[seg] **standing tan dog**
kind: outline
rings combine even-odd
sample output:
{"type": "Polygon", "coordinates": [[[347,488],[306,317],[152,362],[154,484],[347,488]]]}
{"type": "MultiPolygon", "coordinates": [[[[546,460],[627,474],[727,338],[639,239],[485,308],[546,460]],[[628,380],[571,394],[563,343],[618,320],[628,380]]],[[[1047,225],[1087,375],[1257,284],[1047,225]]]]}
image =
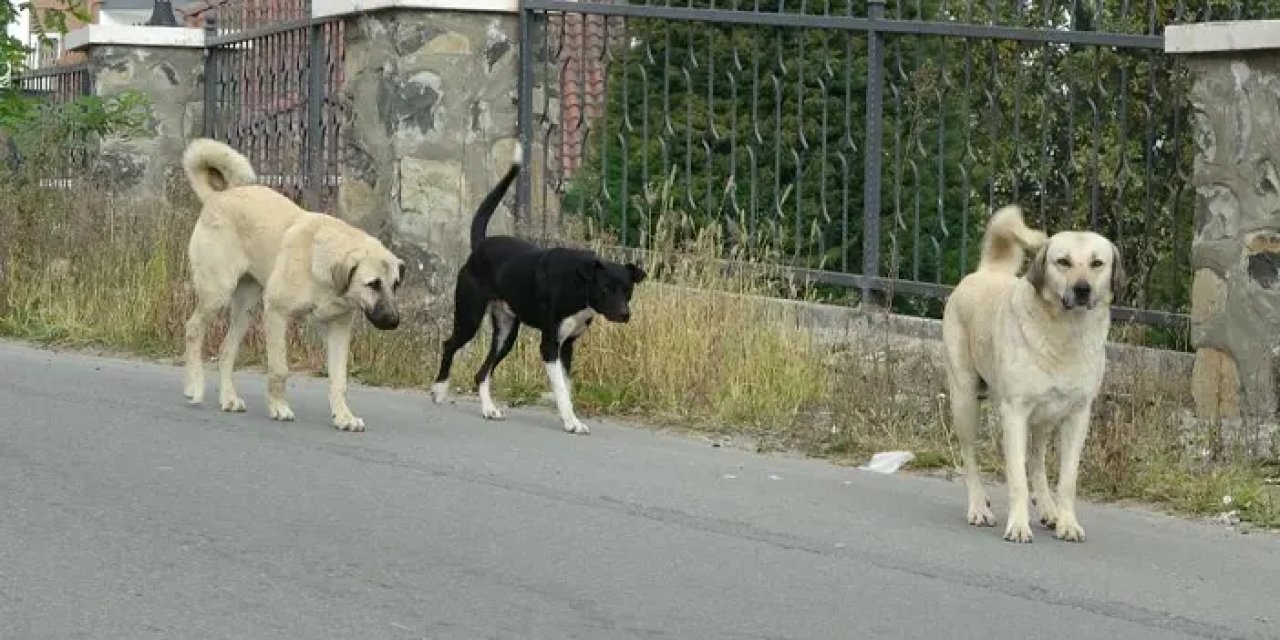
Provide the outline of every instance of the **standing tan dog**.
{"type": "Polygon", "coordinates": [[[289,321],[305,314],[325,325],[330,407],[335,427],[341,430],[364,431],[365,421],[353,415],[345,400],[350,337],[359,310],[376,329],[391,330],[400,324],[394,296],[405,275],[405,264],[370,235],[332,216],[305,211],[281,194],[256,182],[255,172],[248,160],[230,147],[214,140],[198,139],[190,143],[183,156],[183,169],[203,207],[187,246],[196,307],[185,327],[185,394],[193,405],[203,400],[204,384],[201,356],[207,327],[215,315],[230,304],[230,321],[219,355],[220,404],[223,411],[242,412],[246,406],[235,390],[232,379],[234,363],[254,308],[264,300],[264,329],[268,371],[267,400],[269,415],[276,420],[293,420],[294,414],[284,396],[287,377],[286,331],[289,321]]]}
{"type": "Polygon", "coordinates": [[[1010,511],[1004,539],[1015,542],[1032,542],[1028,496],[1028,471],[1033,497],[1044,525],[1053,528],[1058,539],[1083,542],[1085,533],[1076,516],[1076,483],[1093,401],[1099,391],[1105,368],[1105,344],[1110,324],[1110,306],[1122,290],[1124,278],[1120,255],[1114,244],[1096,233],[1068,231],[1050,237],[1025,225],[1020,207],[1010,205],[996,212],[987,226],[978,269],[961,280],[945,304],[943,323],[946,369],[954,425],[960,441],[968,496],[968,523],[980,526],[994,526],[996,521],[978,474],[975,451],[978,417],[978,391],[986,385],[1001,421],[1010,511]],[[1050,490],[1045,468],[1048,439],[1055,426],[1059,431],[1059,477],[1056,497],[1050,490]],[[1039,250],[1024,277],[1016,276],[1027,250],[1039,250]]]}

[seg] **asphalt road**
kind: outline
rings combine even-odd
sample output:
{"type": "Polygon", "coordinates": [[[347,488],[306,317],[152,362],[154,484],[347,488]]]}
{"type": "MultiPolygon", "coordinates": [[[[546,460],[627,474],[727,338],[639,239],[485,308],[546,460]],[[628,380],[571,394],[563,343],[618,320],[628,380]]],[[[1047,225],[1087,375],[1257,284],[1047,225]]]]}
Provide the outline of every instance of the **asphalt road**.
{"type": "Polygon", "coordinates": [[[354,388],[351,405],[370,425],[367,434],[340,433],[328,426],[323,381],[294,378],[290,388],[299,421],[280,425],[265,418],[260,376],[242,375],[249,412],[237,416],[185,405],[177,368],[42,351],[0,342],[0,639],[145,638],[713,639],[942,638],[1280,638],[1280,539],[1136,511],[1086,505],[1081,514],[1090,538],[1084,545],[1059,542],[1041,528],[1031,546],[1003,543],[999,529],[966,526],[962,484],[900,474],[887,476],[782,456],[764,456],[595,420],[590,437],[564,435],[550,412],[514,409],[504,423],[484,422],[472,400],[437,408],[423,394],[354,388]]]}

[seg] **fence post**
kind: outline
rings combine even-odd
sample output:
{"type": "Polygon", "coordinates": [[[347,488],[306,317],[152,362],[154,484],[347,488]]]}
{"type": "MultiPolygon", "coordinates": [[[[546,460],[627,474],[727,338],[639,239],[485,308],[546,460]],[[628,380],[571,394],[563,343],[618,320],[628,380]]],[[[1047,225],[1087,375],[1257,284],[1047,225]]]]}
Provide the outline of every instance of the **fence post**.
{"type": "Polygon", "coordinates": [[[321,206],[321,200],[324,163],[320,160],[323,152],[323,137],[321,129],[323,125],[324,74],[326,67],[323,60],[325,53],[322,25],[313,23],[308,30],[309,45],[307,62],[308,66],[308,81],[306,115],[307,121],[305,147],[303,163],[306,180],[303,196],[304,204],[309,210],[318,211],[321,206]]]}
{"type": "Polygon", "coordinates": [[[216,12],[211,9],[204,15],[205,43],[204,53],[205,69],[204,75],[203,136],[212,138],[216,136],[215,125],[218,108],[217,101],[217,91],[220,83],[219,79],[218,62],[214,46],[210,43],[217,35],[217,25],[216,12]]]}
{"type": "Polygon", "coordinates": [[[884,18],[886,0],[868,0],[868,17],[871,21],[871,27],[868,33],[868,58],[865,113],[864,176],[863,272],[862,305],[871,304],[875,288],[870,279],[879,277],[881,194],[881,164],[883,117],[884,45],[882,32],[876,29],[876,22],[884,18]]]}
{"type": "Polygon", "coordinates": [[[533,118],[532,114],[533,84],[533,50],[531,21],[532,12],[522,4],[518,9],[518,59],[517,116],[518,142],[523,153],[523,162],[525,169],[518,174],[517,197],[514,209],[517,225],[528,225],[531,220],[531,194],[532,140],[533,118]]]}

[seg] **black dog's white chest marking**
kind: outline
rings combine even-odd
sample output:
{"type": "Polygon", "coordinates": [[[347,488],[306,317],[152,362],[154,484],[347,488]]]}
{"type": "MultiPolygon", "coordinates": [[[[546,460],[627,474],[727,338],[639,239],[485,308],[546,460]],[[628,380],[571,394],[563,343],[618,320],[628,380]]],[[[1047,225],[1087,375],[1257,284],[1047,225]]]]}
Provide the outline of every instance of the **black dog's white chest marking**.
{"type": "Polygon", "coordinates": [[[596,314],[594,310],[589,308],[580,311],[566,318],[560,322],[557,333],[558,341],[563,342],[570,338],[575,338],[583,334],[590,326],[596,314]]]}

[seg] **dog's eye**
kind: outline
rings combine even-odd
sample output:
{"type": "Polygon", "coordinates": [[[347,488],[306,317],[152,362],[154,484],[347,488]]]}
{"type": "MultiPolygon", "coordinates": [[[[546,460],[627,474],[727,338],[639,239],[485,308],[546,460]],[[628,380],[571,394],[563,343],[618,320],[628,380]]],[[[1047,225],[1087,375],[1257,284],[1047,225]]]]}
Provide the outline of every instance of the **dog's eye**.
{"type": "Polygon", "coordinates": [[[380,291],[382,288],[382,282],[380,279],[376,279],[370,282],[366,285],[373,291],[380,291]]]}
{"type": "Polygon", "coordinates": [[[1066,268],[1070,268],[1072,265],[1071,261],[1067,258],[1063,257],[1065,258],[1060,258],[1056,260],[1056,264],[1062,267],[1066,268]]]}
{"type": "Polygon", "coordinates": [[[1100,260],[1096,259],[1091,262],[1091,268],[1096,269],[1100,268],[1105,264],[1100,260]]]}

